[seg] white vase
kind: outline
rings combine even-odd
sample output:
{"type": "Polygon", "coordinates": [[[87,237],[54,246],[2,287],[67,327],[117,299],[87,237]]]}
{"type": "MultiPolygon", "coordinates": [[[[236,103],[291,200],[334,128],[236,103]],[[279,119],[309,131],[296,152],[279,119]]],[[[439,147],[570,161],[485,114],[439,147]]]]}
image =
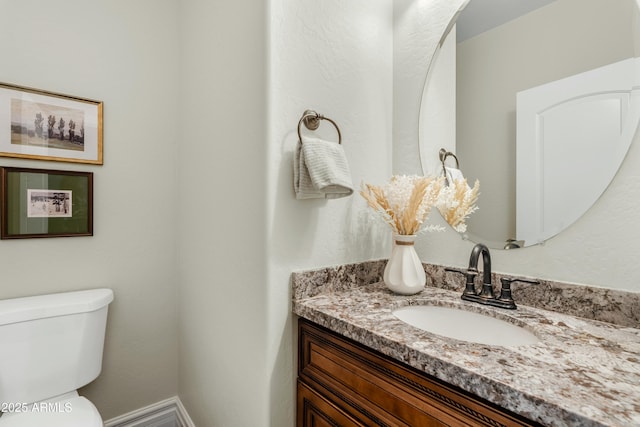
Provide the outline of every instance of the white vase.
{"type": "Polygon", "coordinates": [[[420,292],[424,289],[426,282],[426,275],[421,261],[418,256],[414,246],[416,235],[394,235],[394,240],[392,252],[384,271],[383,280],[388,289],[395,293],[406,295],[412,295],[420,292]]]}

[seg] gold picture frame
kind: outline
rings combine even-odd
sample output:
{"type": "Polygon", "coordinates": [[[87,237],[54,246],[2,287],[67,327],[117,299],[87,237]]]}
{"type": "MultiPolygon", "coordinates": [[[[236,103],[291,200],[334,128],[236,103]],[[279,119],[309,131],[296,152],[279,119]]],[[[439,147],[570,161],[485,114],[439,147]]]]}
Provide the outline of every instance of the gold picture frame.
{"type": "Polygon", "coordinates": [[[99,101],[8,84],[0,83],[0,156],[31,159],[103,165],[103,103],[99,101]]]}

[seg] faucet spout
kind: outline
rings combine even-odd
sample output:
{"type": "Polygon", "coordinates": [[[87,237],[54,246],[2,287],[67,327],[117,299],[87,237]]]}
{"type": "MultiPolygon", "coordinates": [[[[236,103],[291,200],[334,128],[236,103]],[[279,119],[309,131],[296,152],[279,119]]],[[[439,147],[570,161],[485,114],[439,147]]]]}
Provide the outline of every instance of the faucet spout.
{"type": "Polygon", "coordinates": [[[473,247],[470,257],[469,264],[469,270],[478,271],[478,261],[481,254],[483,258],[483,286],[487,284],[491,285],[491,259],[489,250],[487,246],[483,244],[479,243],[473,247]]]}
{"type": "Polygon", "coordinates": [[[465,288],[460,298],[466,301],[470,301],[485,305],[508,309],[516,309],[517,307],[512,297],[511,284],[515,282],[521,282],[531,284],[536,284],[540,282],[524,278],[506,277],[501,277],[500,297],[496,297],[493,288],[492,282],[491,259],[489,250],[487,246],[479,243],[474,246],[471,252],[468,269],[466,271],[453,268],[445,268],[445,271],[453,272],[464,275],[466,278],[465,288]],[[481,292],[477,294],[475,284],[475,279],[478,274],[478,265],[480,254],[483,258],[483,280],[481,292]]]}

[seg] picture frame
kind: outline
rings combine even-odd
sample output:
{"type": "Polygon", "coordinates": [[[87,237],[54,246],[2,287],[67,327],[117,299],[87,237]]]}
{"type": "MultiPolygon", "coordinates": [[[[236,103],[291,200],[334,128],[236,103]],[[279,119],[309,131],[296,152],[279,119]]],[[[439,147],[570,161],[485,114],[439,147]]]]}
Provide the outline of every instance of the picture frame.
{"type": "Polygon", "coordinates": [[[55,170],[8,167],[0,167],[0,239],[14,239],[52,237],[93,236],[93,173],[55,170]]]}
{"type": "Polygon", "coordinates": [[[103,165],[103,102],[4,83],[0,83],[0,156],[44,160],[103,165]]]}

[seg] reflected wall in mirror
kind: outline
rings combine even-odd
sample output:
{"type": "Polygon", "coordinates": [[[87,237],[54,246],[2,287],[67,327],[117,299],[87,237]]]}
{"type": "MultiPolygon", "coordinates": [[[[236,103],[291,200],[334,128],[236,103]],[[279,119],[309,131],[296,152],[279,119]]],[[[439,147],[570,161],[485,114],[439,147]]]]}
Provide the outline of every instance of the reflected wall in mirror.
{"type": "Polygon", "coordinates": [[[471,0],[460,14],[452,31],[444,38],[430,68],[425,85],[420,115],[420,147],[422,163],[426,174],[440,174],[438,151],[443,147],[457,154],[462,172],[469,182],[480,180],[479,210],[468,219],[467,238],[497,248],[535,245],[560,233],[587,211],[606,189],[622,162],[635,133],[640,115],[639,19],[637,0],[471,0]],[[451,108],[451,114],[446,117],[440,109],[451,108]],[[518,3],[526,8],[517,11],[518,3]]]}

